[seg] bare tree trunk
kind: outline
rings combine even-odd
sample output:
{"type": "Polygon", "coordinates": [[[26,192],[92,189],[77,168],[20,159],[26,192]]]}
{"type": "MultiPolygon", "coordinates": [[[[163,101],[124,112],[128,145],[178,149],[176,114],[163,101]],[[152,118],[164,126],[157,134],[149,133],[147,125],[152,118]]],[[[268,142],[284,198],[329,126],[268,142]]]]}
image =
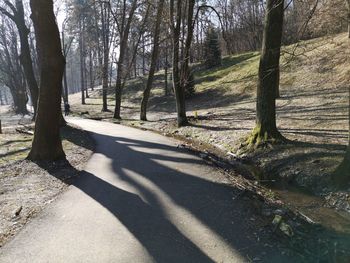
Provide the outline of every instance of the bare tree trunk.
{"type": "Polygon", "coordinates": [[[348,10],[347,14],[348,30],[348,38],[350,38],[350,0],[346,0],[348,10]]]}
{"type": "Polygon", "coordinates": [[[165,54],[165,58],[164,75],[164,82],[165,96],[169,95],[168,94],[168,43],[166,40],[165,54]]]}
{"type": "MultiPolygon", "coordinates": [[[[131,24],[135,11],[137,7],[137,0],[133,0],[131,9],[130,10],[125,27],[122,27],[122,34],[120,42],[120,47],[119,58],[117,64],[117,74],[116,78],[115,95],[115,103],[114,118],[117,119],[121,119],[121,108],[122,90],[123,86],[122,84],[122,80],[124,76],[124,68],[123,70],[124,65],[125,53],[127,49],[127,46],[129,35],[131,24]]],[[[126,14],[123,15],[126,16],[126,14]]]]}
{"type": "Polygon", "coordinates": [[[134,78],[137,78],[137,59],[135,59],[135,61],[133,65],[134,65],[134,78]]]}
{"type": "MultiPolygon", "coordinates": [[[[84,71],[84,78],[85,82],[84,84],[86,96],[84,97],[89,98],[88,85],[88,71],[86,65],[86,60],[84,56],[83,64],[84,66],[83,65],[84,71]]],[[[85,50],[85,47],[84,48],[85,50]]],[[[85,55],[85,52],[84,53],[85,55]]]]}
{"type": "Polygon", "coordinates": [[[23,4],[21,0],[16,0],[14,7],[9,1],[5,1],[5,3],[11,10],[14,14],[11,14],[2,9],[0,10],[12,20],[13,20],[17,27],[19,33],[20,39],[21,49],[21,53],[19,57],[21,62],[29,89],[34,110],[34,117],[35,119],[37,109],[38,97],[39,92],[37,82],[35,78],[32,61],[28,39],[29,32],[30,32],[26,25],[24,13],[23,4]]]}
{"type": "Polygon", "coordinates": [[[11,93],[13,100],[14,106],[14,110],[16,114],[19,114],[24,115],[28,113],[26,105],[27,105],[27,95],[25,91],[25,87],[21,86],[23,85],[18,86],[17,84],[17,86],[10,88],[11,93]]]}
{"type": "Polygon", "coordinates": [[[262,52],[260,60],[259,71],[259,79],[257,91],[257,113],[256,126],[248,140],[250,145],[263,143],[267,141],[274,141],[283,139],[276,126],[276,108],[275,104],[276,92],[279,81],[279,65],[284,13],[284,0],[268,0],[266,13],[262,52]]]}
{"type": "MultiPolygon", "coordinates": [[[[64,84],[63,95],[64,103],[68,103],[69,102],[68,99],[69,92],[68,91],[67,74],[66,73],[66,64],[64,69],[63,84],[64,84]]],[[[64,50],[65,48],[65,37],[64,28],[62,28],[62,44],[64,50]]],[[[65,49],[64,52],[64,56],[66,60],[66,54],[67,56],[65,49]]]]}
{"type": "MultiPolygon", "coordinates": [[[[122,90],[121,92],[122,86],[122,62],[119,57],[119,60],[117,64],[117,76],[115,90],[115,105],[114,118],[117,119],[121,119],[121,113],[120,115],[121,106],[121,102],[122,90]]],[[[123,53],[125,52],[120,52],[123,53]]],[[[121,57],[121,54],[120,55],[121,57]]]]}
{"type": "Polygon", "coordinates": [[[63,80],[64,84],[64,101],[65,103],[69,103],[69,96],[68,87],[67,78],[66,69],[65,67],[64,74],[64,79],[63,77],[64,81],[63,80]]]}
{"type": "Polygon", "coordinates": [[[92,92],[94,89],[94,78],[93,63],[92,48],[90,48],[89,51],[89,70],[90,84],[90,88],[92,92]]]}
{"type": "Polygon", "coordinates": [[[191,45],[193,37],[194,25],[192,22],[193,20],[193,16],[194,10],[195,0],[189,0],[188,6],[187,23],[187,33],[185,45],[184,50],[184,58],[181,75],[181,84],[183,92],[185,92],[185,89],[188,83],[190,72],[189,66],[191,45]]]}
{"type": "Polygon", "coordinates": [[[149,73],[146,86],[144,91],[143,93],[143,97],[141,102],[141,106],[140,119],[144,121],[148,120],[147,119],[146,115],[147,111],[147,107],[153,82],[156,65],[159,53],[159,46],[160,26],[162,17],[164,2],[164,0],[159,0],[154,32],[154,41],[152,53],[150,69],[149,68],[149,73]]]}
{"type": "Polygon", "coordinates": [[[62,80],[65,62],[61,46],[59,33],[53,10],[53,0],[30,0],[30,4],[32,12],[31,18],[32,18],[35,31],[40,64],[40,78],[41,76],[39,99],[34,137],[31,150],[28,157],[31,160],[55,160],[65,158],[60,136],[60,131],[59,122],[61,113],[60,110],[62,86],[62,80]]]}
{"type": "Polygon", "coordinates": [[[102,109],[103,112],[107,112],[108,110],[107,98],[108,80],[109,55],[109,14],[108,7],[104,4],[101,3],[101,13],[102,31],[103,53],[102,77],[102,100],[103,104],[102,109]]]}
{"type": "Polygon", "coordinates": [[[85,103],[85,88],[84,83],[85,85],[84,70],[84,49],[83,44],[84,46],[83,39],[83,35],[84,35],[82,22],[81,21],[81,17],[79,20],[79,28],[80,32],[79,41],[80,59],[80,67],[81,91],[81,98],[83,106],[85,103]]]}
{"type": "Polygon", "coordinates": [[[145,66],[146,68],[145,57],[145,38],[143,35],[142,40],[142,71],[143,77],[146,73],[146,69],[145,66]]]}
{"type": "Polygon", "coordinates": [[[177,119],[177,123],[179,127],[183,126],[188,124],[185,107],[185,95],[181,85],[180,68],[179,69],[180,61],[180,56],[179,52],[180,44],[181,24],[182,16],[182,4],[180,0],[177,1],[176,8],[176,17],[173,15],[175,14],[174,9],[175,9],[174,0],[170,0],[170,14],[172,22],[173,40],[173,85],[176,99],[177,119]],[[175,17],[175,22],[174,20],[175,17]]]}

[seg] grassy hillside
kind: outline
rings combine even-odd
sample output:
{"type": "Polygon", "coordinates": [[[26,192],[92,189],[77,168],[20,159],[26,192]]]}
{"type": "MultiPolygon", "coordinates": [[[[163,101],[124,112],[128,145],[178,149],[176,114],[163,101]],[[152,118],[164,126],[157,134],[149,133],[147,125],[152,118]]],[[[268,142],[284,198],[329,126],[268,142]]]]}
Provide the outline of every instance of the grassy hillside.
{"type": "MultiPolygon", "coordinates": [[[[330,172],[340,160],[348,138],[348,85],[350,81],[350,56],[349,41],[345,33],[331,37],[314,39],[283,48],[281,62],[281,98],[277,100],[277,118],[278,126],[283,135],[290,139],[313,144],[311,148],[306,148],[291,147],[285,155],[299,157],[302,152],[315,154],[300,159],[321,157],[324,162],[324,172],[330,172]],[[329,145],[332,149],[323,150],[316,145],[329,145]],[[324,151],[330,152],[328,156],[324,151]]],[[[209,143],[224,152],[230,151],[235,152],[239,149],[242,139],[251,131],[255,123],[255,96],[259,58],[259,52],[250,52],[242,54],[224,57],[222,66],[208,70],[204,69],[200,64],[192,65],[195,73],[196,94],[187,100],[188,116],[192,117],[192,125],[178,129],[175,125],[175,104],[173,95],[164,96],[164,72],[158,72],[150,100],[148,117],[151,122],[138,122],[139,112],[139,106],[145,82],[145,78],[130,80],[125,88],[122,107],[122,123],[156,130],[166,133],[173,133],[204,142],[209,143]]],[[[87,101],[87,105],[80,105],[80,94],[71,95],[72,110],[77,114],[88,111],[87,117],[98,118],[104,118],[111,121],[112,113],[101,113],[102,104],[99,90],[95,90],[87,101]]],[[[269,160],[273,158],[274,162],[279,164],[285,160],[277,155],[267,157],[266,163],[270,164],[269,160]]],[[[113,94],[110,94],[109,107],[112,111],[114,105],[113,94]]],[[[259,162],[264,164],[266,155],[259,156],[259,162]]],[[[295,169],[303,169],[304,163],[300,163],[300,168],[294,163],[295,169]]],[[[281,172],[280,168],[273,166],[270,170],[281,172]]],[[[299,182],[306,185],[312,184],[313,180],[306,182],[299,182]]]]}
{"type": "MultiPolygon", "coordinates": [[[[330,207],[349,212],[350,202],[346,191],[334,191],[331,183],[332,173],[341,161],[348,141],[348,107],[350,75],[350,56],[349,41],[345,33],[325,38],[314,39],[283,48],[281,63],[280,97],[277,101],[277,125],[282,134],[293,142],[292,143],[259,150],[246,156],[254,166],[246,168],[255,175],[259,182],[270,182],[274,180],[281,183],[272,186],[285,202],[292,204],[311,217],[331,228],[350,233],[350,218],[332,210],[328,210],[322,206],[330,207]],[[300,186],[324,197],[315,204],[314,198],[299,193],[300,186]],[[283,191],[286,186],[290,191],[283,191]]],[[[255,125],[255,112],[257,77],[259,58],[258,51],[223,57],[222,66],[206,71],[201,64],[192,65],[195,73],[196,91],[195,95],[187,100],[187,113],[190,118],[191,126],[177,128],[174,95],[164,96],[164,72],[157,72],[148,113],[148,122],[139,122],[139,109],[145,78],[130,80],[125,89],[122,106],[122,121],[112,120],[112,112],[102,113],[101,90],[95,90],[87,101],[87,105],[80,105],[80,94],[71,95],[72,110],[79,115],[83,112],[90,112],[82,116],[93,118],[97,118],[160,132],[166,134],[184,138],[193,146],[216,154],[229,161],[236,160],[233,156],[237,154],[241,157],[239,151],[241,143],[249,134],[255,125]]],[[[111,88],[109,109],[113,110],[114,102],[111,88]]]]}

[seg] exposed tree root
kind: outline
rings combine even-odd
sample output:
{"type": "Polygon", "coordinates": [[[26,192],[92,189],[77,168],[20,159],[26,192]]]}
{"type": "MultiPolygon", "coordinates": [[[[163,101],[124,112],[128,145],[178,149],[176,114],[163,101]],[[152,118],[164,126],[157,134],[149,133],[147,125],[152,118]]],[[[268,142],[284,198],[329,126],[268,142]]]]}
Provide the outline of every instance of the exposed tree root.
{"type": "Polygon", "coordinates": [[[277,129],[274,131],[268,131],[264,129],[262,129],[260,125],[257,125],[253,130],[246,140],[242,145],[244,147],[250,149],[254,148],[255,149],[268,146],[268,145],[279,144],[287,142],[288,140],[284,137],[281,134],[277,129]]]}
{"type": "Polygon", "coordinates": [[[190,124],[187,118],[188,117],[178,117],[177,120],[177,125],[179,128],[182,127],[189,126],[190,124]]]}

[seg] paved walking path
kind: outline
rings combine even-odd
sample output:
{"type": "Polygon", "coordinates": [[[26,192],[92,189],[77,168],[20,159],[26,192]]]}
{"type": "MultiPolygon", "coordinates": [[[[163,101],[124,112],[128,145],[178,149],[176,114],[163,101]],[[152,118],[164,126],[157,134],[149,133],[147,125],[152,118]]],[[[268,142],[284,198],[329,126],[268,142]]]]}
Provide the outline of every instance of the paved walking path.
{"type": "Polygon", "coordinates": [[[109,123],[71,118],[70,122],[90,131],[97,144],[96,149],[81,175],[66,192],[51,204],[35,219],[31,222],[11,241],[0,249],[0,262],[133,262],[246,262],[248,256],[251,260],[265,258],[263,262],[281,262],[276,249],[259,244],[255,235],[247,225],[249,214],[239,198],[235,200],[238,190],[228,185],[227,178],[215,169],[207,165],[199,158],[178,147],[176,141],[156,134],[109,123]]]}

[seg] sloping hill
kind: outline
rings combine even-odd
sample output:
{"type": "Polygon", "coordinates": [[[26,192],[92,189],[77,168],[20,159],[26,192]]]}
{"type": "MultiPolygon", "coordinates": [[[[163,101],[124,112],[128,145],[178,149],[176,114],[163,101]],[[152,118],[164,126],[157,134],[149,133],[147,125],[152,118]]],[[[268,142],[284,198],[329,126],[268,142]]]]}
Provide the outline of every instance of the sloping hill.
{"type": "MultiPolygon", "coordinates": [[[[315,39],[284,48],[283,52],[281,72],[281,97],[278,101],[278,123],[280,128],[288,137],[302,139],[308,141],[315,140],[329,143],[346,144],[347,130],[347,110],[348,84],[350,80],[350,57],[349,42],[345,33],[331,37],[315,39]]],[[[201,119],[198,124],[204,124],[209,127],[220,127],[221,133],[226,128],[234,128],[239,131],[239,138],[254,126],[255,112],[255,93],[257,82],[257,75],[259,56],[257,51],[223,58],[223,66],[209,70],[203,70],[200,65],[195,65],[196,95],[187,101],[188,115],[197,116],[201,119]]],[[[155,121],[174,118],[175,107],[173,95],[164,97],[164,79],[163,72],[158,72],[153,90],[149,110],[149,119],[155,121]]],[[[139,104],[145,79],[140,78],[129,81],[124,93],[122,117],[136,121],[138,118],[139,104]]],[[[100,91],[95,91],[85,106],[79,105],[80,99],[80,94],[71,95],[72,111],[88,111],[92,115],[101,115],[100,110],[101,106],[100,91]]],[[[230,137],[225,146],[228,150],[233,150],[238,143],[230,137]]],[[[113,95],[111,94],[109,100],[111,110],[114,106],[113,95]]],[[[200,131],[200,127],[196,128],[192,132],[200,131]]],[[[104,115],[109,118],[112,113],[104,115]]],[[[189,129],[182,128],[184,132],[189,129]]]]}
{"type": "MultiPolygon", "coordinates": [[[[287,180],[297,180],[299,184],[309,187],[314,187],[314,183],[318,181],[320,176],[331,172],[341,159],[348,137],[348,91],[350,80],[350,56],[349,41],[345,33],[331,37],[315,39],[303,42],[284,48],[281,63],[281,97],[277,102],[277,114],[278,126],[283,135],[290,139],[309,143],[308,148],[304,145],[295,146],[267,155],[265,150],[262,154],[252,156],[264,167],[268,167],[268,173],[278,174],[282,177],[281,167],[286,170],[293,162],[293,168],[296,172],[311,165],[323,170],[315,176],[300,178],[294,175],[287,180]],[[314,158],[321,159],[321,166],[317,160],[315,164],[306,164],[305,160],[315,161],[314,158]],[[303,162],[291,160],[290,155],[303,162]],[[271,158],[273,158],[275,165],[271,165],[271,158]],[[328,144],[328,148],[319,148],[328,144]],[[288,157],[282,159],[283,154],[288,157]]],[[[213,145],[222,152],[235,152],[239,149],[241,142],[254,126],[255,120],[255,95],[259,57],[259,52],[250,52],[223,58],[222,66],[209,70],[203,70],[200,64],[194,65],[196,88],[196,94],[187,101],[188,116],[192,116],[191,121],[193,125],[179,129],[175,127],[175,110],[174,95],[164,96],[164,72],[158,72],[150,103],[148,117],[152,122],[138,122],[140,101],[145,78],[140,78],[129,81],[124,93],[122,112],[123,123],[161,131],[167,133],[180,135],[213,145]]],[[[71,95],[72,110],[78,113],[88,111],[90,117],[104,118],[108,119],[112,118],[112,113],[101,113],[101,107],[100,90],[95,90],[87,101],[87,105],[80,105],[80,94],[71,95]]],[[[110,93],[109,108],[113,110],[113,95],[110,93]]]]}
{"type": "MultiPolygon", "coordinates": [[[[95,90],[87,101],[87,105],[80,105],[80,94],[71,95],[72,110],[77,114],[88,111],[84,116],[90,118],[97,118],[151,130],[186,140],[190,145],[203,151],[214,153],[229,162],[235,167],[243,161],[245,169],[255,176],[258,182],[279,182],[271,186],[285,202],[293,205],[311,217],[329,227],[343,232],[350,233],[350,202],[347,191],[335,191],[331,182],[332,173],[341,161],[348,141],[349,118],[348,113],[350,73],[350,55],[349,40],[345,34],[305,41],[284,48],[281,63],[280,99],[277,100],[277,117],[278,127],[283,135],[294,142],[265,149],[261,149],[249,154],[240,155],[239,150],[242,142],[254,127],[255,121],[255,112],[257,77],[259,58],[259,52],[252,52],[225,57],[221,66],[210,70],[204,70],[200,64],[192,65],[195,72],[196,94],[187,100],[187,112],[192,125],[177,129],[174,95],[164,96],[164,72],[157,73],[148,112],[148,122],[139,121],[139,110],[145,78],[129,80],[124,93],[122,111],[123,121],[112,120],[112,112],[102,113],[101,90],[95,90]],[[316,194],[322,198],[300,192],[300,186],[316,194]],[[349,212],[344,214],[336,212],[329,207],[349,212]]],[[[113,110],[114,104],[112,90],[109,96],[110,109],[113,110]]]]}

